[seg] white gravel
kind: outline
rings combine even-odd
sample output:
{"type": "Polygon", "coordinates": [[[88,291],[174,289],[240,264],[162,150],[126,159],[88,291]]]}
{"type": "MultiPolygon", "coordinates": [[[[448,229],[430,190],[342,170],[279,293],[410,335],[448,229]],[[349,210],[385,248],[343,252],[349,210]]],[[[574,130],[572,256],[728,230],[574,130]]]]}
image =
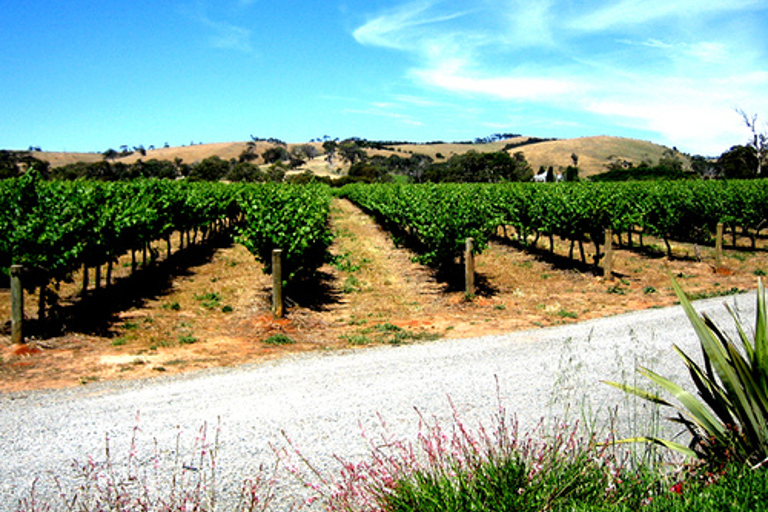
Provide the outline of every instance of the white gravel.
{"type": "MultiPolygon", "coordinates": [[[[599,416],[615,406],[626,406],[626,397],[619,391],[600,383],[602,379],[632,381],[636,364],[643,364],[680,382],[687,382],[684,368],[671,349],[672,343],[697,354],[696,338],[680,306],[644,311],[558,327],[485,337],[351,351],[313,353],[262,364],[200,372],[183,376],[132,382],[91,384],[71,390],[0,394],[0,510],[11,510],[38,476],[41,491],[49,490],[52,475],[70,486],[72,460],[85,461],[89,455],[103,460],[107,436],[113,459],[126,460],[134,427],[140,427],[140,438],[150,450],[154,438],[165,459],[173,459],[178,437],[188,449],[203,425],[209,425],[209,438],[217,424],[221,429],[216,471],[219,489],[226,495],[261,464],[275,460],[270,444],[285,445],[284,430],[301,449],[304,455],[322,469],[333,464],[332,454],[347,458],[364,457],[366,448],[359,427],[376,430],[379,413],[392,431],[412,439],[417,431],[418,417],[414,409],[449,424],[451,413],[448,396],[467,423],[489,422],[497,403],[496,380],[506,409],[517,416],[523,430],[531,428],[543,417],[561,416],[570,404],[571,416],[586,411],[599,416]]],[[[721,326],[733,326],[722,303],[731,304],[751,328],[754,316],[755,293],[696,302],[696,309],[713,317],[721,326]]],[[[291,495],[296,490],[289,486],[282,491],[291,495]]]]}

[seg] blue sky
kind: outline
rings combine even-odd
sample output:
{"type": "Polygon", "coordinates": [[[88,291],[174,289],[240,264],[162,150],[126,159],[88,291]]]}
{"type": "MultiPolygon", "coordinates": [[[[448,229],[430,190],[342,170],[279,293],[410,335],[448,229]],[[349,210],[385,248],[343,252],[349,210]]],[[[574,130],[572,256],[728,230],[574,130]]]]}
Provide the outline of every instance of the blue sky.
{"type": "Polygon", "coordinates": [[[342,138],[356,136],[376,140],[465,140],[498,132],[565,138],[596,135],[628,136],[665,144],[693,154],[718,155],[731,146],[748,141],[748,132],[735,108],[758,114],[761,129],[768,117],[768,3],[764,0],[530,0],[416,1],[194,0],[117,2],[112,0],[0,0],[0,149],[24,149],[34,145],[50,151],[99,151],[124,146],[246,141],[250,135],[302,142],[325,135],[342,138]]]}

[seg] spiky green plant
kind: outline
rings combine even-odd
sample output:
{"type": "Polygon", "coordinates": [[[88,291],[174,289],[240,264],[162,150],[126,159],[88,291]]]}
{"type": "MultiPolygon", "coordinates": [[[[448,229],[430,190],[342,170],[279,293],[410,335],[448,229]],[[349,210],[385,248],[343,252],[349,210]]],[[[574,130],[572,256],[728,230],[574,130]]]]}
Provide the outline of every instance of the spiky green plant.
{"type": "Polygon", "coordinates": [[[709,463],[721,463],[732,460],[759,465],[768,461],[768,332],[765,292],[762,281],[758,280],[756,322],[753,339],[749,337],[743,325],[731,308],[725,305],[734,320],[738,336],[738,345],[706,315],[699,316],[678,284],[673,279],[673,287],[698,337],[702,351],[702,364],[697,363],[677,346],[673,348],[683,360],[693,381],[696,395],[668,379],[642,366],[638,371],[676,399],[677,403],[673,403],[652,392],[629,385],[612,382],[607,383],[652,402],[674,408],[678,414],[672,420],[683,425],[692,436],[689,446],[651,436],[628,439],[627,442],[640,441],[656,443],[709,463]]]}

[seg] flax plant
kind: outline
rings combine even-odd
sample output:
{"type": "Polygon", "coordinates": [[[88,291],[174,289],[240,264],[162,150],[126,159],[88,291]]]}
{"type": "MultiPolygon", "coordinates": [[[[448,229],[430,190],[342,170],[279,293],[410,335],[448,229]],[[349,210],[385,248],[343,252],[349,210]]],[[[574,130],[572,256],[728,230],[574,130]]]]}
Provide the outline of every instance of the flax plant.
{"type": "Polygon", "coordinates": [[[707,463],[721,464],[732,461],[761,466],[768,460],[768,332],[765,291],[762,282],[758,281],[756,322],[753,337],[748,335],[744,326],[732,309],[726,305],[734,320],[738,337],[735,342],[706,315],[699,316],[678,284],[673,279],[673,287],[698,337],[702,353],[702,364],[697,363],[676,345],[673,349],[683,360],[690,374],[694,387],[692,392],[647,368],[641,367],[637,371],[675,398],[676,402],[670,401],[656,393],[636,387],[614,382],[606,383],[652,402],[675,409],[678,413],[671,420],[683,425],[692,437],[688,446],[673,441],[652,436],[640,437],[624,440],[656,443],[707,463]]]}

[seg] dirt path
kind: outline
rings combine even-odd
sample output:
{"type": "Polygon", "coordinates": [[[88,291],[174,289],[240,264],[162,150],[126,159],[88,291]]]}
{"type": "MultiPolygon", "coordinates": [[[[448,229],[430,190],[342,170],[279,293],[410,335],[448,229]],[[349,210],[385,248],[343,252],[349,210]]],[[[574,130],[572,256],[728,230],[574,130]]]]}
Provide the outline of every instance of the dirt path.
{"type": "MultiPolygon", "coordinates": [[[[569,252],[566,244],[557,242],[554,257],[545,250],[525,251],[503,240],[496,241],[476,260],[480,293],[470,301],[461,290],[451,289],[428,269],[412,261],[414,253],[394,245],[390,236],[370,218],[346,200],[334,200],[331,220],[335,235],[333,262],[320,268],[320,278],[314,285],[297,287],[290,293],[287,319],[276,321],[270,313],[271,278],[241,245],[227,245],[178,253],[173,260],[128,279],[130,258],[118,265],[119,284],[81,300],[77,295],[80,276],[61,290],[64,304],[75,312],[66,335],[31,339],[26,347],[9,347],[9,336],[0,334],[0,391],[76,386],[99,380],[146,378],[159,375],[265,360],[307,350],[357,349],[368,345],[409,343],[437,338],[471,337],[580,321],[629,311],[673,304],[675,299],[670,286],[670,275],[675,276],[688,292],[700,296],[724,294],[755,287],[756,277],[768,270],[767,251],[726,251],[725,271],[713,272],[711,250],[678,243],[674,248],[679,258],[671,261],[655,254],[652,247],[644,253],[620,249],[615,251],[617,276],[612,282],[561,258],[569,252]],[[293,343],[273,344],[275,334],[287,336],[293,343]]],[[[0,290],[0,319],[10,318],[9,290],[0,290]]],[[[36,296],[26,298],[26,312],[34,317],[36,296]]]]}

